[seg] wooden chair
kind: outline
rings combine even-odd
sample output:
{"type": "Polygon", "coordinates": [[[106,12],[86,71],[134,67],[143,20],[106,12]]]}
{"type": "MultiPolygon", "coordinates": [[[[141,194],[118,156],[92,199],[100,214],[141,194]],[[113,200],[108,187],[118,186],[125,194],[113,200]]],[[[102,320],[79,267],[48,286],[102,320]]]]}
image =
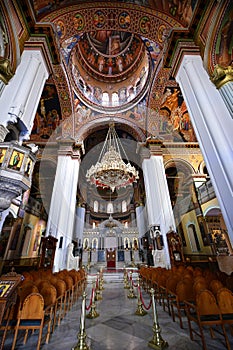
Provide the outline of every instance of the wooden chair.
{"type": "Polygon", "coordinates": [[[37,293],[32,293],[26,297],[21,308],[18,313],[16,325],[14,326],[12,323],[12,327],[14,327],[14,337],[12,346],[12,350],[14,350],[16,345],[17,338],[19,330],[25,330],[24,343],[25,344],[27,340],[29,330],[34,330],[38,329],[39,333],[38,335],[37,350],[41,349],[40,348],[44,319],[44,300],[41,294],[37,293]]]}
{"type": "Polygon", "coordinates": [[[171,310],[170,305],[171,301],[175,298],[176,287],[180,279],[180,275],[178,274],[174,274],[167,279],[166,283],[166,287],[164,289],[161,285],[161,290],[165,290],[164,291],[162,294],[162,300],[163,310],[165,311],[167,307],[167,309],[170,316],[171,314],[171,310]]]}
{"type": "Polygon", "coordinates": [[[204,328],[205,326],[209,327],[212,339],[214,336],[213,327],[221,327],[222,332],[217,332],[224,336],[226,344],[228,350],[231,350],[228,346],[229,342],[227,336],[224,325],[223,325],[221,313],[220,309],[217,304],[216,300],[212,292],[208,290],[201,290],[196,297],[196,303],[195,305],[186,301],[186,314],[187,316],[190,335],[190,339],[194,341],[193,332],[201,338],[203,349],[207,350],[206,342],[204,335],[204,328]],[[199,331],[193,328],[192,325],[193,322],[198,325],[199,331]]]}
{"type": "Polygon", "coordinates": [[[0,338],[0,349],[4,349],[4,345],[7,334],[8,331],[13,330],[16,324],[17,313],[18,307],[19,309],[19,304],[16,305],[16,301],[12,301],[8,306],[3,316],[2,321],[0,325],[0,331],[3,331],[2,338],[0,338]],[[14,317],[15,315],[16,313],[16,317],[14,317]]]}
{"type": "Polygon", "coordinates": [[[158,299],[159,304],[162,305],[165,297],[166,284],[168,276],[168,272],[167,274],[164,270],[163,274],[161,271],[158,275],[157,280],[155,286],[155,293],[156,299],[158,299]]]}
{"type": "Polygon", "coordinates": [[[45,285],[40,289],[40,293],[43,297],[44,301],[44,320],[43,327],[47,327],[46,337],[45,338],[45,342],[48,343],[49,341],[50,335],[54,327],[53,328],[53,324],[55,321],[55,309],[57,296],[57,292],[55,287],[51,284],[49,285],[45,285]]]}
{"type": "Polygon", "coordinates": [[[222,287],[224,288],[219,289],[216,296],[218,304],[219,307],[222,315],[223,324],[225,325],[229,325],[230,327],[231,335],[233,335],[233,292],[227,288],[222,287]]]}
{"type": "Polygon", "coordinates": [[[180,327],[183,328],[182,314],[182,310],[184,313],[186,309],[186,305],[185,302],[187,301],[191,303],[195,302],[194,301],[194,293],[192,285],[189,280],[185,280],[187,279],[181,281],[177,284],[175,293],[174,294],[175,297],[171,300],[171,312],[174,323],[175,321],[175,309],[177,310],[177,314],[179,318],[180,327]]]}
{"type": "Polygon", "coordinates": [[[56,325],[60,325],[62,319],[63,319],[65,315],[66,297],[66,285],[64,281],[58,278],[57,277],[56,281],[53,281],[53,285],[56,289],[57,293],[57,295],[54,313],[54,318],[53,327],[52,331],[54,331],[56,325]]]}

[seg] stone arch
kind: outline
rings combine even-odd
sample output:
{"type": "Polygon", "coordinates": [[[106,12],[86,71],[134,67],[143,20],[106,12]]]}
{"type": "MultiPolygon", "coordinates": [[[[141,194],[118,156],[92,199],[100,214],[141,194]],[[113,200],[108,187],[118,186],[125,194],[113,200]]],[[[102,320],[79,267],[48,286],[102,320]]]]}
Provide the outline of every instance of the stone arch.
{"type": "Polygon", "coordinates": [[[116,123],[119,123],[122,127],[122,129],[130,133],[137,141],[141,142],[145,141],[145,135],[142,129],[139,127],[134,123],[122,118],[119,116],[112,118],[108,116],[102,116],[95,120],[88,122],[80,127],[76,135],[75,139],[80,142],[84,141],[93,131],[95,128],[106,125],[113,121],[116,123]]]}
{"type": "Polygon", "coordinates": [[[169,160],[166,162],[164,164],[165,169],[168,169],[170,167],[175,167],[179,166],[179,168],[184,169],[182,170],[186,169],[191,173],[189,174],[194,174],[195,172],[195,171],[191,164],[185,160],[180,158],[174,158],[170,160],[169,160]]]}

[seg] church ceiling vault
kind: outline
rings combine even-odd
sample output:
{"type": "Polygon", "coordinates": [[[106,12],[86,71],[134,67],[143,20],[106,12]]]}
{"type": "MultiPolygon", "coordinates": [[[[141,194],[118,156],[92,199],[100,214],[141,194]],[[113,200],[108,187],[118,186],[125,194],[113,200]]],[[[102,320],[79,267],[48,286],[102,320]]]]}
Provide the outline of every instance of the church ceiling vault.
{"type": "Polygon", "coordinates": [[[169,52],[169,39],[174,28],[186,34],[195,12],[197,1],[193,1],[191,5],[187,2],[178,1],[178,8],[174,2],[150,1],[136,2],[132,1],[104,2],[85,2],[59,1],[54,2],[42,1],[33,1],[34,8],[37,18],[37,23],[52,23],[60,52],[63,69],[54,66],[55,73],[51,81],[56,88],[60,106],[49,111],[49,118],[41,116],[41,108],[43,111],[43,100],[38,109],[37,123],[43,123],[43,134],[36,132],[32,135],[32,139],[43,143],[43,139],[54,139],[59,134],[79,140],[84,138],[80,131],[85,129],[86,123],[92,129],[98,121],[106,124],[107,116],[121,120],[122,124],[132,124],[144,134],[144,138],[159,135],[166,141],[192,142],[196,139],[182,95],[177,84],[171,75],[171,68],[163,65],[169,52]],[[62,83],[63,80],[69,83],[62,83]]]}

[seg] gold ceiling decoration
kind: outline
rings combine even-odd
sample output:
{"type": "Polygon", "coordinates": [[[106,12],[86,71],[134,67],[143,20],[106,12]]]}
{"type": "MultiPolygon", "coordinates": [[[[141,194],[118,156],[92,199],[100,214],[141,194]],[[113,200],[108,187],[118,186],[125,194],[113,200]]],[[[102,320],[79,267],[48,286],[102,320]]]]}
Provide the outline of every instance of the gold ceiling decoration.
{"type": "Polygon", "coordinates": [[[113,123],[111,123],[101,152],[98,160],[96,164],[91,166],[91,168],[87,171],[86,176],[88,182],[94,184],[98,187],[106,188],[110,188],[112,192],[119,188],[129,186],[139,178],[138,173],[134,166],[131,165],[129,161],[119,138],[117,134],[113,123]],[[121,155],[121,151],[127,161],[127,163],[124,162],[121,155]]]}

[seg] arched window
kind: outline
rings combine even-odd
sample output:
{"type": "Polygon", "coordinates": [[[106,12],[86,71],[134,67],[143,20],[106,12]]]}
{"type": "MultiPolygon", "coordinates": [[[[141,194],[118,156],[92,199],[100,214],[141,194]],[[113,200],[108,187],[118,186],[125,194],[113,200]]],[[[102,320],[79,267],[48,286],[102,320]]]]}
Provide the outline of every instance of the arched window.
{"type": "Polygon", "coordinates": [[[110,201],[107,205],[107,213],[110,213],[108,214],[113,213],[113,205],[110,201]]]}
{"type": "Polygon", "coordinates": [[[127,203],[124,199],[122,202],[122,212],[126,212],[127,210],[127,203]]]}
{"type": "Polygon", "coordinates": [[[194,224],[190,224],[188,227],[188,234],[189,238],[192,251],[195,252],[200,251],[200,244],[197,236],[196,229],[194,224]]]}
{"type": "Polygon", "coordinates": [[[114,106],[118,106],[119,102],[119,97],[117,93],[115,91],[112,95],[112,105],[114,106]]]}
{"type": "Polygon", "coordinates": [[[102,105],[109,105],[109,94],[106,92],[104,92],[102,96],[102,105]]]}
{"type": "Polygon", "coordinates": [[[97,200],[95,200],[94,203],[93,208],[94,212],[98,212],[99,206],[99,204],[97,200]]]}

